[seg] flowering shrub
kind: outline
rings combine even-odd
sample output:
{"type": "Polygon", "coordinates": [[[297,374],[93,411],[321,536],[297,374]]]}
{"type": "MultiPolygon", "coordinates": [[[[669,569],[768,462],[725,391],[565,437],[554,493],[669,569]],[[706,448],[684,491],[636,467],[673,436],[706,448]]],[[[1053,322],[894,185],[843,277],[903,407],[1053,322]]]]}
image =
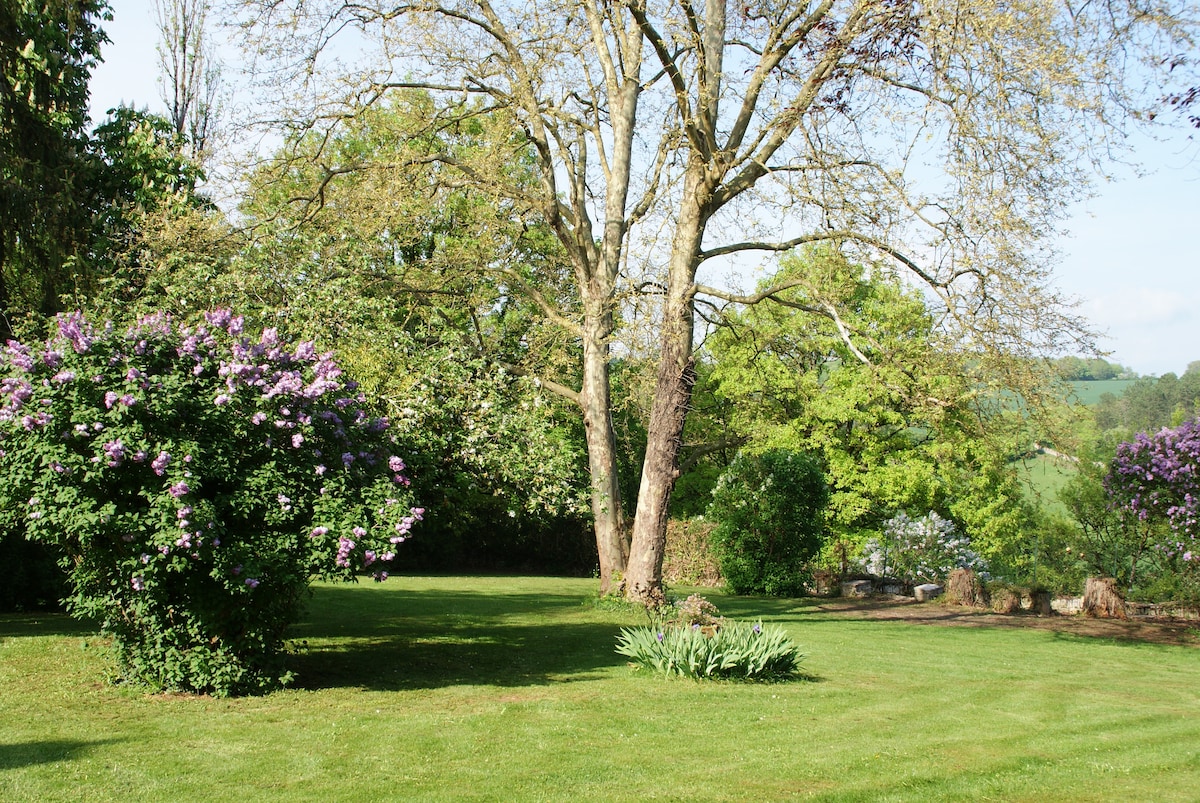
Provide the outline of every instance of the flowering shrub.
{"type": "Polygon", "coordinates": [[[824,510],[829,494],[821,469],[815,460],[806,454],[785,450],[774,450],[759,454],[739,454],[718,481],[706,516],[718,523],[710,538],[710,543],[728,587],[735,593],[754,593],[782,596],[802,594],[810,577],[808,563],[819,552],[824,534],[824,510]]]}
{"type": "Polygon", "coordinates": [[[666,674],[696,678],[759,679],[785,679],[795,674],[803,656],[780,627],[729,621],[720,616],[717,607],[701,596],[692,595],[666,612],[670,616],[654,626],[622,629],[615,651],[629,658],[634,665],[666,674]]]}
{"type": "Polygon", "coordinates": [[[970,546],[970,539],[958,533],[953,522],[930,510],[925,516],[915,519],[903,512],[886,521],[882,537],[869,539],[865,545],[863,563],[864,570],[875,576],[901,579],[913,582],[943,581],[955,568],[973,569],[977,574],[987,577],[987,564],[970,546]]]}
{"type": "Polygon", "coordinates": [[[1166,521],[1173,536],[1157,546],[1165,556],[1180,562],[1180,568],[1189,573],[1200,571],[1200,441],[1200,418],[1193,418],[1174,428],[1165,428],[1154,434],[1139,433],[1132,442],[1119,444],[1105,481],[1113,506],[1133,512],[1141,521],[1166,521]]]}
{"type": "Polygon", "coordinates": [[[331,354],[319,354],[310,342],[287,344],[273,328],[248,338],[241,318],[220,310],[206,315],[207,324],[191,328],[154,315],[123,332],[110,325],[95,330],[79,313],[58,318],[56,335],[37,348],[9,341],[0,360],[0,529],[56,546],[65,559],[73,589],[67,604],[76,615],[95,618],[112,638],[124,677],[158,688],[229,694],[256,692],[287,681],[282,669],[283,632],[296,615],[311,576],[349,580],[363,569],[384,580],[395,552],[423,511],[411,506],[403,461],[393,454],[387,420],[371,418],[331,354]]]}

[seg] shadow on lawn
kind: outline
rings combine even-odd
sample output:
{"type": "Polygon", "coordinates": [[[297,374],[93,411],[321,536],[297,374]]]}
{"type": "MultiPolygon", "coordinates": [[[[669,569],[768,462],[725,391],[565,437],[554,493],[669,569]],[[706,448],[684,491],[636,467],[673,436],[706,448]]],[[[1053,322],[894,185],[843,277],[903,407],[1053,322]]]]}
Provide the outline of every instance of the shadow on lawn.
{"type": "Polygon", "coordinates": [[[524,686],[583,680],[624,662],[613,650],[620,625],[579,621],[583,607],[579,596],[524,593],[473,592],[461,590],[400,590],[381,593],[362,587],[322,587],[315,592],[309,615],[288,633],[301,646],[287,663],[297,676],[296,686],[303,689],[346,688],[389,691],[464,685],[524,686]]]}
{"type": "Polygon", "coordinates": [[[94,634],[99,630],[94,622],[76,620],[66,613],[48,612],[32,612],[28,613],[0,613],[0,638],[85,635],[94,634]]]}
{"type": "Polygon", "coordinates": [[[14,769],[41,764],[46,764],[72,760],[96,747],[112,743],[118,740],[103,740],[88,742],[58,740],[8,744],[0,744],[0,770],[14,769]]]}

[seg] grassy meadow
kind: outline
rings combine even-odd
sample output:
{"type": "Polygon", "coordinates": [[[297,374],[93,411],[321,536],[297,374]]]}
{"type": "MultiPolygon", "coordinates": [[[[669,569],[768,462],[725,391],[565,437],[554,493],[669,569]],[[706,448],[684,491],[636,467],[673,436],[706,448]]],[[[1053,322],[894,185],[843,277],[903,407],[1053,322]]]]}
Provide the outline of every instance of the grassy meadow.
{"type": "Polygon", "coordinates": [[[645,616],[592,603],[595,581],[536,577],[398,577],[382,585],[316,586],[308,617],[296,627],[295,688],[254,699],[156,695],[107,683],[105,646],[84,626],[57,615],[0,615],[0,799],[7,801],[294,800],[644,800],[713,801],[764,800],[1196,800],[1200,782],[1200,649],[1075,636],[1029,628],[938,627],[822,610],[821,601],[738,598],[707,592],[727,615],[780,623],[805,650],[807,678],[788,683],[746,684],[663,679],[633,671],[612,650],[619,627],[642,623],[645,616]]]}
{"type": "Polygon", "coordinates": [[[1139,380],[1133,379],[1112,379],[1110,380],[1099,380],[1077,381],[1071,382],[1074,392],[1075,399],[1080,403],[1087,406],[1092,406],[1098,404],[1104,394],[1111,394],[1116,397],[1120,397],[1128,387],[1139,380]]]}
{"type": "Polygon", "coordinates": [[[1064,515],[1068,514],[1067,508],[1059,499],[1058,493],[1064,485],[1077,474],[1077,469],[1073,463],[1064,459],[1044,454],[1038,454],[1019,461],[1017,468],[1031,499],[1046,510],[1064,515]]]}

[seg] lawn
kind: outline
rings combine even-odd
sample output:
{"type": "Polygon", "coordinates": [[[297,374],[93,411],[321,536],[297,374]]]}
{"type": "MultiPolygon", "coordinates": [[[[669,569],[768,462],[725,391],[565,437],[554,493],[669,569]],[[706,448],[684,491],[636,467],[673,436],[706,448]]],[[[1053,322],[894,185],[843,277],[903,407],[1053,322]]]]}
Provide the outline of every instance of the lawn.
{"type": "Polygon", "coordinates": [[[1027,628],[946,627],[871,619],[853,612],[822,611],[817,600],[773,600],[710,596],[726,614],[780,623],[805,648],[808,679],[782,684],[700,683],[634,673],[612,650],[619,627],[639,623],[638,615],[589,604],[595,581],[551,578],[399,577],[382,585],[316,586],[309,615],[294,634],[308,645],[294,658],[299,686],[265,697],[232,700],[147,694],[107,683],[104,646],[84,627],[58,616],[0,615],[0,799],[17,801],[186,800],[814,800],[1195,800],[1200,784],[1200,649],[1095,638],[1027,628]]]}

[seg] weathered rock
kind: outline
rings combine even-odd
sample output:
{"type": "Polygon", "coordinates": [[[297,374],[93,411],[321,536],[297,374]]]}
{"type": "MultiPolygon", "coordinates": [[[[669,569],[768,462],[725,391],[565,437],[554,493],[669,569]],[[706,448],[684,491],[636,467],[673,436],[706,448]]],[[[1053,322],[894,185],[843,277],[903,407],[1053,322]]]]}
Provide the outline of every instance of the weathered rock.
{"type": "Polygon", "coordinates": [[[857,580],[855,581],[847,581],[841,583],[841,593],[842,597],[869,597],[872,593],[872,582],[869,580],[857,580]]]}
{"type": "Polygon", "coordinates": [[[1065,615],[1072,615],[1080,613],[1082,609],[1082,597],[1056,597],[1051,602],[1051,608],[1053,612],[1065,615]]]}
{"type": "Polygon", "coordinates": [[[915,586],[913,590],[915,598],[919,602],[925,602],[933,599],[943,593],[943,587],[936,584],[928,583],[915,586]]]}

